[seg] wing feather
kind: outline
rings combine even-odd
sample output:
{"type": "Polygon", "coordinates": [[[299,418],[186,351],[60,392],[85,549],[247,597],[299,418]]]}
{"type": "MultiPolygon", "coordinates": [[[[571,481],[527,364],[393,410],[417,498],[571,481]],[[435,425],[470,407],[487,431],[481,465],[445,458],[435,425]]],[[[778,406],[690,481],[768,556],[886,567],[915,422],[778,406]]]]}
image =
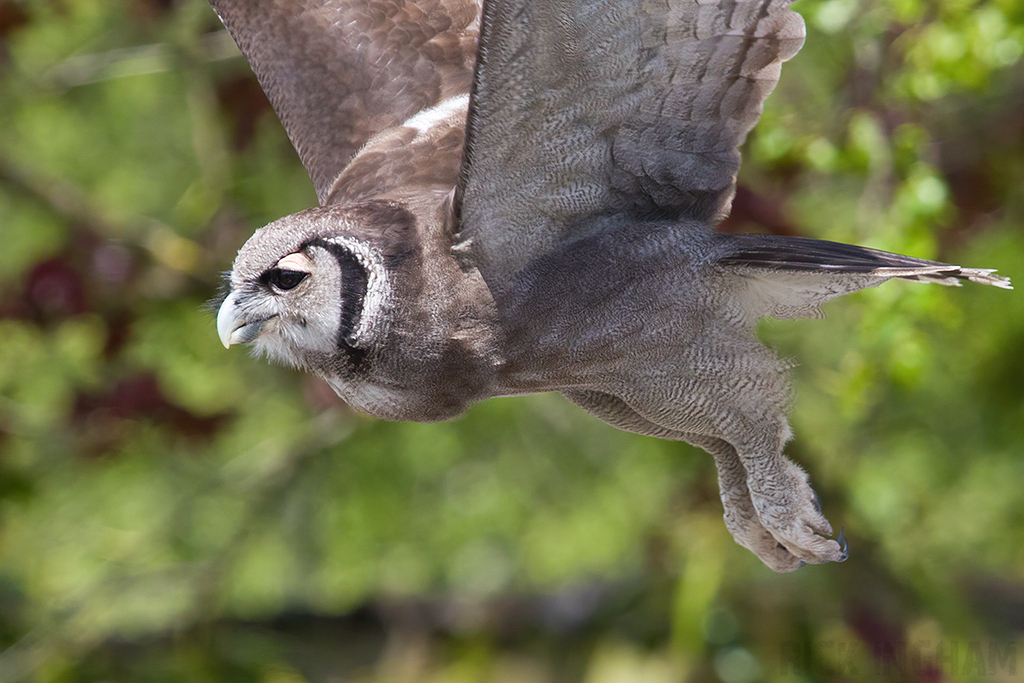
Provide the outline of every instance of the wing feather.
{"type": "Polygon", "coordinates": [[[717,222],[729,211],[740,159],[738,148],[761,114],[764,102],[778,81],[781,63],[794,56],[804,42],[802,18],[788,9],[789,0],[485,0],[478,60],[467,129],[467,144],[457,204],[461,220],[461,236],[493,290],[503,291],[526,264],[586,231],[592,216],[612,214],[717,222]]]}
{"type": "Polygon", "coordinates": [[[479,0],[210,0],[212,4],[256,74],[312,180],[321,204],[328,203],[335,181],[360,147],[374,134],[395,126],[450,98],[470,92],[480,9],[479,0]]]}

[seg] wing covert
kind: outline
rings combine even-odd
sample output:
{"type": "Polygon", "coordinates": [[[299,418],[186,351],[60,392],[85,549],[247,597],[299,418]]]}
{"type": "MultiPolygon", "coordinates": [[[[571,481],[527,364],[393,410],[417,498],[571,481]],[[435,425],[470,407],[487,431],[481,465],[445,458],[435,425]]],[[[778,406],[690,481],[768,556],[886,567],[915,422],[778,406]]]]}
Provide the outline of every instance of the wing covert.
{"type": "Polygon", "coordinates": [[[782,63],[796,54],[805,39],[802,17],[788,9],[790,0],[485,0],[481,25],[480,49],[468,120],[466,153],[460,185],[461,236],[491,287],[501,292],[526,264],[583,231],[590,217],[611,214],[718,222],[729,211],[740,161],[738,148],[761,114],[764,102],[778,81],[782,63]]]}
{"type": "Polygon", "coordinates": [[[452,97],[470,91],[480,9],[479,0],[210,0],[257,76],[309,174],[321,205],[328,200],[334,181],[368,138],[452,97]]]}

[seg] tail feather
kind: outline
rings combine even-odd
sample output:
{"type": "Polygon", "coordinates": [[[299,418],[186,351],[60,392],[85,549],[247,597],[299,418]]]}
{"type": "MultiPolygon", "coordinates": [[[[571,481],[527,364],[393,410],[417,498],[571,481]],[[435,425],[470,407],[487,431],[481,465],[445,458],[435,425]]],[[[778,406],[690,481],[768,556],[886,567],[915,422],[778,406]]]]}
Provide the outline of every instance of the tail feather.
{"type": "Polygon", "coordinates": [[[800,237],[765,235],[732,235],[731,252],[719,260],[719,264],[783,271],[817,273],[843,273],[872,275],[886,279],[897,278],[958,286],[961,279],[1012,290],[1009,278],[997,275],[995,269],[974,269],[887,252],[866,247],[800,237]]]}
{"type": "Polygon", "coordinates": [[[742,277],[749,287],[745,289],[747,309],[753,318],[768,315],[782,318],[819,316],[819,305],[838,296],[876,285],[893,278],[958,286],[965,280],[1012,290],[1010,279],[999,275],[992,269],[973,269],[852,245],[799,237],[764,235],[727,235],[725,247],[717,263],[729,272],[742,277]]]}

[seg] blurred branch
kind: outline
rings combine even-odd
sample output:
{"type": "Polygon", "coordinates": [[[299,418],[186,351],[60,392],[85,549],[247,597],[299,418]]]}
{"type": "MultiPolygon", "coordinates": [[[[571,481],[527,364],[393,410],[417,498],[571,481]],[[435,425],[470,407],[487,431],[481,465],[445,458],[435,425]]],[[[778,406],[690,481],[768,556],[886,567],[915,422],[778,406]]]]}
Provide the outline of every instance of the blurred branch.
{"type": "MultiPolygon", "coordinates": [[[[57,87],[67,88],[132,76],[178,71],[177,48],[165,42],[70,57],[56,64],[43,74],[42,80],[57,87]]],[[[218,31],[198,37],[197,57],[206,62],[220,61],[241,56],[234,42],[226,31],[218,31]]]]}
{"type": "Polygon", "coordinates": [[[153,260],[176,271],[190,273],[204,249],[194,241],[181,236],[169,225],[154,218],[134,216],[119,220],[111,219],[93,205],[83,189],[66,179],[46,175],[19,165],[0,151],[0,184],[26,197],[71,225],[85,228],[106,238],[133,235],[140,237],[132,242],[150,254],[153,260]]]}
{"type": "Polygon", "coordinates": [[[39,205],[70,223],[88,226],[108,234],[124,231],[105,217],[91,205],[82,189],[67,180],[57,177],[49,177],[16,164],[6,154],[0,153],[0,184],[5,185],[20,194],[33,200],[39,205]]]}

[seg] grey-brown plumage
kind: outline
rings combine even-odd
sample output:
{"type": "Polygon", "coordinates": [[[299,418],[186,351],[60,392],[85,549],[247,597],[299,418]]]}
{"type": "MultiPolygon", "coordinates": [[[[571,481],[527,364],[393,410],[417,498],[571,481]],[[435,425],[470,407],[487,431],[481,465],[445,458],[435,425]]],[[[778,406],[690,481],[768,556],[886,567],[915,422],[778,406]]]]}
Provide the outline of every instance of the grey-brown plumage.
{"type": "Polygon", "coordinates": [[[741,145],[779,77],[781,64],[797,53],[804,39],[803,22],[785,0],[665,0],[487,0],[481,12],[474,0],[211,0],[254,69],[312,177],[321,204],[259,229],[239,252],[217,323],[224,344],[244,343],[324,378],[353,406],[381,418],[425,421],[449,419],[487,397],[555,390],[617,428],[698,445],[715,457],[727,525],[735,538],[777,572],[845,558],[802,470],[781,454],[790,433],[784,414],[789,392],[784,364],[752,334],[758,318],[813,316],[827,299],[896,278],[955,284],[964,279],[1008,288],[1007,279],[979,270],[805,238],[716,234],[711,228],[730,210],[741,145]]]}

